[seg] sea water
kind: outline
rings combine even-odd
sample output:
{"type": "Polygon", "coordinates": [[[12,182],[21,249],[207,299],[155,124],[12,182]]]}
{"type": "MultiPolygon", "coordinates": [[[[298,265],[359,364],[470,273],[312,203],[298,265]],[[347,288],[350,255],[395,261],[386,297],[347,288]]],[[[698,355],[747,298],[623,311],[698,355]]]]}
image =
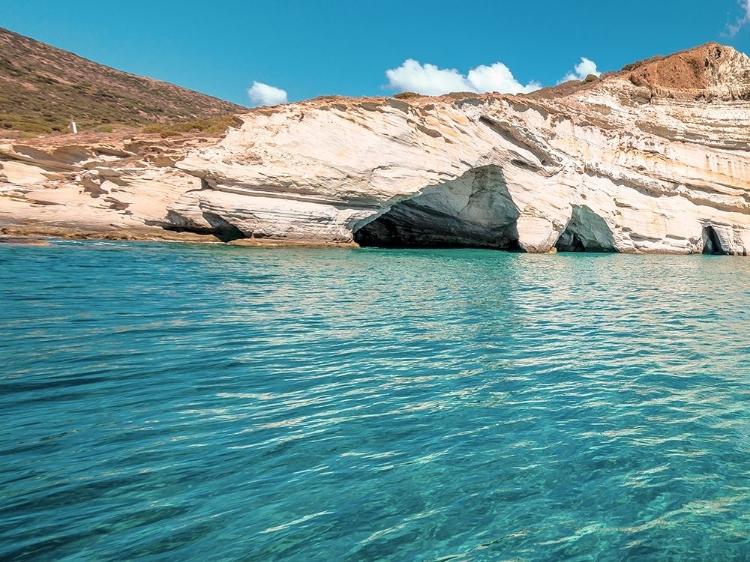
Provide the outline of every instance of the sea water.
{"type": "Polygon", "coordinates": [[[749,560],[750,544],[750,258],[572,254],[544,256],[469,250],[256,249],[137,243],[56,243],[48,247],[0,246],[0,560],[253,560],[346,561],[375,560],[749,560]]]}

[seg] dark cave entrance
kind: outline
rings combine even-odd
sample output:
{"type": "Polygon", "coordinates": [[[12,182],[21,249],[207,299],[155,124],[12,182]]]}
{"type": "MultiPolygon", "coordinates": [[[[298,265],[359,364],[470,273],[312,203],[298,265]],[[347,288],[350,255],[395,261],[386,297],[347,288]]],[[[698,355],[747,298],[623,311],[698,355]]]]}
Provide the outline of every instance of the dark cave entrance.
{"type": "Polygon", "coordinates": [[[726,255],[727,252],[723,249],[720,239],[713,226],[710,225],[703,228],[702,236],[703,240],[703,254],[712,255],[726,255]]]}
{"type": "Polygon", "coordinates": [[[444,213],[429,207],[424,207],[411,199],[393,206],[388,212],[354,232],[354,241],[363,247],[406,248],[488,248],[515,251],[520,249],[515,220],[509,224],[490,228],[462,220],[457,216],[444,213]]]}
{"type": "Polygon", "coordinates": [[[586,206],[573,206],[571,218],[559,238],[555,246],[558,252],[616,252],[613,233],[603,218],[586,206]]]}
{"type": "Polygon", "coordinates": [[[212,235],[223,242],[229,242],[240,239],[248,238],[248,236],[237,227],[215,213],[203,212],[203,217],[211,227],[206,227],[196,226],[187,221],[170,209],[167,215],[172,224],[159,223],[164,229],[176,232],[191,232],[203,235],[212,235]]]}
{"type": "Polygon", "coordinates": [[[395,203],[382,215],[353,229],[354,241],[363,247],[402,248],[486,248],[511,251],[521,250],[518,242],[517,221],[520,214],[509,193],[501,170],[495,166],[487,166],[471,170],[455,180],[426,189],[419,195],[395,203]]]}
{"type": "Polygon", "coordinates": [[[586,252],[587,250],[579,236],[575,232],[569,231],[566,227],[566,230],[562,232],[555,246],[558,252],[586,252]]]}

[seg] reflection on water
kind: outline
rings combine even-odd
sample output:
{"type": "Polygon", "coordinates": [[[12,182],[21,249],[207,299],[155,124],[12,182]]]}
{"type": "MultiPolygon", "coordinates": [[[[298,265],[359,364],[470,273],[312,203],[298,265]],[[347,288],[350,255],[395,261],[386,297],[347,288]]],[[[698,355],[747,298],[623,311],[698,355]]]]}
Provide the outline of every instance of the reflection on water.
{"type": "Polygon", "coordinates": [[[575,254],[540,256],[467,250],[435,251],[248,249],[137,244],[60,243],[51,247],[0,247],[0,559],[113,560],[131,559],[292,560],[585,560],[750,559],[750,327],[748,312],[750,261],[730,258],[575,254]]]}

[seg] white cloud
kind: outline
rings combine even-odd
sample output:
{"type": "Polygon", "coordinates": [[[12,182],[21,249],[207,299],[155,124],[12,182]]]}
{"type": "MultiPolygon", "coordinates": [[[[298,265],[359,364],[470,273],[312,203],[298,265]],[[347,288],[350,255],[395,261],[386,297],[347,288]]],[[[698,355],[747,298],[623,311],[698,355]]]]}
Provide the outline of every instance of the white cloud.
{"type": "Polygon", "coordinates": [[[750,23],[750,0],[741,0],[739,2],[742,12],[741,17],[738,17],[734,24],[727,24],[727,34],[731,37],[735,37],[739,31],[749,23],[750,23]]]}
{"type": "Polygon", "coordinates": [[[514,93],[527,93],[542,87],[534,81],[524,86],[515,79],[507,66],[499,62],[489,66],[482,65],[470,70],[466,76],[455,69],[443,69],[431,64],[421,64],[416,60],[408,59],[400,67],[386,71],[386,75],[389,81],[387,88],[400,91],[411,91],[426,95],[440,95],[452,92],[469,92],[482,93],[487,92],[514,93]]]}
{"type": "Polygon", "coordinates": [[[541,85],[533,81],[527,85],[523,85],[516,80],[508,67],[502,63],[498,62],[490,66],[480,66],[473,69],[468,72],[467,77],[468,82],[479,92],[495,92],[516,94],[519,93],[527,93],[539,89],[541,85]]]}
{"type": "Polygon", "coordinates": [[[252,87],[248,89],[248,96],[253,106],[269,106],[287,103],[288,99],[286,91],[269,85],[254,81],[252,87]]]}
{"type": "Polygon", "coordinates": [[[575,80],[583,81],[590,75],[600,76],[602,74],[597,69],[597,65],[589,59],[582,57],[580,63],[574,67],[573,71],[567,73],[557,84],[561,84],[568,81],[575,80]]]}

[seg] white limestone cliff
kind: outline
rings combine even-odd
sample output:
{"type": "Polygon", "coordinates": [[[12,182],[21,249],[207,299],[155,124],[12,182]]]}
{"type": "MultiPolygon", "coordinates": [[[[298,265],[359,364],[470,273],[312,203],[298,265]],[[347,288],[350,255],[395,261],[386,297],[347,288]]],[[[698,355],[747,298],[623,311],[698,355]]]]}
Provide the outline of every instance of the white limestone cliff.
{"type": "MultiPolygon", "coordinates": [[[[146,227],[219,234],[225,239],[317,243],[353,243],[383,246],[464,246],[522,250],[532,252],[599,250],[638,253],[723,253],[748,255],[750,238],[750,58],[730,48],[711,44],[669,57],[647,61],[587,83],[571,83],[525,96],[485,95],[365,99],[327,98],[250,111],[220,142],[186,147],[184,158],[163,167],[147,166],[129,174],[119,173],[118,189],[133,193],[128,220],[146,227]],[[146,205],[159,192],[158,202],[146,205]]],[[[14,182],[20,162],[6,146],[0,186],[31,185],[49,192],[37,170],[14,182]]],[[[69,189],[91,189],[89,171],[67,184],[69,189]]],[[[94,166],[99,178],[94,189],[106,189],[107,166],[94,166]]],[[[25,212],[20,209],[8,214],[0,196],[0,220],[25,212]]]]}
{"type": "Polygon", "coordinates": [[[175,238],[162,235],[168,207],[187,191],[200,188],[200,180],[175,169],[173,164],[196,139],[178,142],[175,150],[171,142],[124,139],[103,138],[79,135],[74,140],[71,135],[29,141],[29,145],[17,143],[0,143],[0,234],[69,236],[74,237],[145,238],[175,238]],[[72,139],[76,144],[65,144],[72,139]]]}

